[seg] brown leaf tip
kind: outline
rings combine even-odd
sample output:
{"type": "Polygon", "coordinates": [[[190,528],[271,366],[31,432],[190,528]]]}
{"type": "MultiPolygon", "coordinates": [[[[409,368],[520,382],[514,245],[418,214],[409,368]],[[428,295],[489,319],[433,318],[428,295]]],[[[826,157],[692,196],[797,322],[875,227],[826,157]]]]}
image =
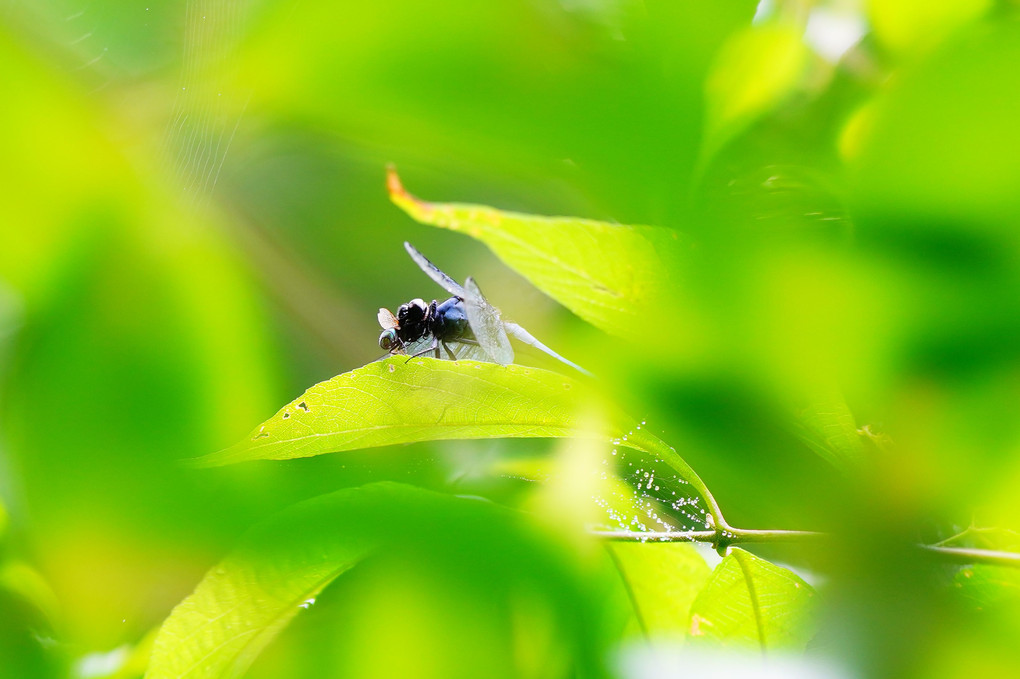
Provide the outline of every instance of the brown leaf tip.
{"type": "Polygon", "coordinates": [[[391,164],[387,166],[387,187],[390,198],[397,205],[410,212],[420,211],[420,214],[428,213],[432,208],[430,204],[409,193],[404,187],[395,167],[391,164]]]}
{"type": "Polygon", "coordinates": [[[389,164],[386,169],[387,173],[387,188],[391,198],[404,197],[408,197],[408,194],[402,184],[394,164],[389,164]]]}

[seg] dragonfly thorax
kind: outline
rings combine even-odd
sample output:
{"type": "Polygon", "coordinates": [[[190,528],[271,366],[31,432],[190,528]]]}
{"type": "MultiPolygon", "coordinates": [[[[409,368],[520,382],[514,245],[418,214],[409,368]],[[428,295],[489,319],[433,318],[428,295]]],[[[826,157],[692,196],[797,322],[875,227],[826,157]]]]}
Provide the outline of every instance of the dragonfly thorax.
{"type": "Polygon", "coordinates": [[[415,342],[430,331],[431,320],[434,316],[436,309],[436,302],[434,301],[430,304],[426,304],[422,299],[416,298],[398,308],[397,315],[398,324],[396,329],[398,338],[405,343],[415,342]]]}
{"type": "Polygon", "coordinates": [[[441,342],[473,338],[462,298],[454,296],[440,303],[435,300],[427,304],[420,297],[402,305],[397,310],[395,326],[384,329],[379,338],[379,344],[382,349],[389,351],[409,345],[425,337],[432,337],[441,342]]]}

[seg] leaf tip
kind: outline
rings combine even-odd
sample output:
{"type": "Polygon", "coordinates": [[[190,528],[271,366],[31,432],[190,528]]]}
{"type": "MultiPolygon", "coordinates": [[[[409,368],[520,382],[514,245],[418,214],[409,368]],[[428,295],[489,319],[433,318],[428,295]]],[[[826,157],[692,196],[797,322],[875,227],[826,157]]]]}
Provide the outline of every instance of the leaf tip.
{"type": "Polygon", "coordinates": [[[395,166],[390,163],[387,167],[387,189],[392,202],[416,219],[421,220],[431,207],[428,203],[409,193],[404,187],[395,166]]]}
{"type": "Polygon", "coordinates": [[[386,166],[387,180],[387,188],[391,198],[396,203],[398,199],[409,197],[401,181],[394,164],[391,163],[386,166]]]}
{"type": "Polygon", "coordinates": [[[224,451],[222,450],[216,452],[192,458],[186,458],[179,461],[180,464],[189,469],[203,469],[221,466],[227,464],[222,459],[224,451]]]}

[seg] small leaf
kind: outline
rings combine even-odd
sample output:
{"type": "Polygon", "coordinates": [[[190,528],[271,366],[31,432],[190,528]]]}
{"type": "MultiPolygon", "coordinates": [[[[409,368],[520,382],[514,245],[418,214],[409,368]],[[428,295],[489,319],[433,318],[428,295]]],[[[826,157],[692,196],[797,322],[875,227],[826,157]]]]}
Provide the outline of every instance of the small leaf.
{"type": "Polygon", "coordinates": [[[758,645],[762,650],[775,648],[802,649],[811,638],[815,596],[813,588],[789,570],[779,567],[738,548],[733,549],[714,570],[710,580],[691,606],[689,635],[732,645],[758,645]]]}
{"type": "Polygon", "coordinates": [[[986,611],[1015,610],[1020,600],[1020,572],[1013,568],[977,564],[961,568],[954,576],[954,584],[959,596],[975,610],[986,611]]]}
{"type": "Polygon", "coordinates": [[[645,340],[647,319],[661,314],[662,309],[682,290],[683,266],[690,246],[672,229],[643,226],[627,226],[570,217],[542,217],[502,211],[480,205],[429,203],[416,198],[404,189],[395,171],[391,169],[387,178],[392,201],[419,222],[465,233],[487,244],[504,262],[524,276],[534,285],[585,320],[607,332],[633,340],[645,340]]]}
{"type": "Polygon", "coordinates": [[[796,411],[794,417],[794,431],[812,450],[844,474],[852,474],[861,470],[864,463],[866,449],[853,415],[838,390],[829,390],[816,393],[804,406],[796,411]]]}
{"type": "Polygon", "coordinates": [[[898,56],[911,58],[926,54],[955,32],[987,13],[996,4],[990,0],[956,0],[952,2],[927,2],[923,0],[882,0],[882,2],[871,2],[866,5],[872,28],[878,41],[898,56]]]}
{"type": "Polygon", "coordinates": [[[690,543],[616,543],[607,546],[630,596],[637,620],[644,634],[650,638],[683,638],[688,632],[691,605],[710,577],[711,571],[704,559],[690,543]]]}
{"type": "Polygon", "coordinates": [[[807,61],[807,49],[802,39],[803,30],[793,26],[773,25],[748,28],[731,36],[720,51],[706,81],[706,148],[709,155],[760,115],[778,104],[791,93],[799,81],[807,61]]]}

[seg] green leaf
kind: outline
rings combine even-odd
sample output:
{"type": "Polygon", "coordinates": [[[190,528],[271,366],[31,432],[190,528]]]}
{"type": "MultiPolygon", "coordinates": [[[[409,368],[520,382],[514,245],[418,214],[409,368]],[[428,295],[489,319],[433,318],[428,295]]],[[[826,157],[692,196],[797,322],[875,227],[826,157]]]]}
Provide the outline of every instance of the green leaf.
{"type": "Polygon", "coordinates": [[[836,390],[819,391],[801,408],[796,410],[794,416],[794,431],[812,450],[844,474],[852,474],[861,470],[864,462],[866,449],[853,415],[840,393],[836,390]]]}
{"type": "Polygon", "coordinates": [[[720,51],[706,81],[706,152],[709,156],[727,140],[743,129],[758,116],[776,106],[793,91],[805,69],[808,53],[802,39],[803,29],[793,25],[773,25],[748,28],[731,36],[720,51]]]}
{"type": "MultiPolygon", "coordinates": [[[[578,382],[557,373],[536,368],[471,361],[449,361],[423,357],[408,361],[406,357],[388,357],[315,385],[287,405],[235,446],[197,459],[200,466],[213,466],[258,459],[290,459],[343,451],[429,440],[534,437],[561,437],[599,434],[607,437],[623,435],[634,428],[634,422],[621,415],[607,424],[601,433],[581,428],[578,413],[592,406],[594,395],[578,382]]],[[[650,452],[666,445],[639,429],[633,447],[650,452]]]]}
{"type": "Polygon", "coordinates": [[[683,638],[688,633],[690,607],[710,577],[711,571],[704,559],[690,543],[616,543],[606,545],[627,588],[640,629],[649,638],[683,638]]]}
{"type": "MultiPolygon", "coordinates": [[[[563,437],[583,434],[578,425],[577,412],[588,405],[584,388],[578,382],[554,372],[533,368],[463,360],[449,361],[420,357],[410,361],[405,357],[388,357],[315,385],[289,403],[237,445],[198,459],[198,465],[211,466],[258,459],[289,459],[350,450],[430,440],[520,437],[563,437]]],[[[605,434],[616,434],[618,430],[608,429],[605,434]]]]}
{"type": "Polygon", "coordinates": [[[239,676],[265,647],[299,611],[302,604],[315,596],[336,577],[356,564],[368,554],[379,539],[359,529],[359,522],[366,519],[365,509],[383,500],[379,488],[357,494],[341,492],[300,504],[258,526],[245,537],[238,549],[207,574],[194,592],[175,608],[160,630],[154,646],[147,679],[218,677],[239,676]],[[314,525],[313,519],[323,513],[334,515],[341,523],[333,534],[323,534],[320,542],[303,527],[314,525]]]}
{"type": "Polygon", "coordinates": [[[954,576],[954,586],[959,596],[975,610],[988,611],[1015,611],[1020,599],[1020,571],[1013,568],[977,564],[961,568],[954,576]]]}
{"type": "Polygon", "coordinates": [[[391,169],[388,182],[391,199],[414,219],[422,223],[465,233],[485,243],[507,264],[544,292],[582,318],[605,331],[635,341],[645,339],[647,320],[650,316],[659,316],[664,305],[672,301],[670,308],[677,307],[676,295],[682,290],[683,270],[689,246],[674,230],[647,226],[627,226],[570,217],[542,217],[502,211],[480,205],[428,203],[413,196],[404,189],[395,171],[391,169]]]}
{"type": "Polygon", "coordinates": [[[379,543],[381,533],[368,528],[390,502],[402,498],[389,483],[357,489],[341,491],[299,504],[255,527],[244,538],[238,548],[208,573],[192,594],[177,606],[163,625],[155,641],[147,679],[233,677],[241,675],[268,643],[297,615],[303,603],[313,598],[338,576],[358,563],[379,543]],[[326,515],[336,521],[335,530],[328,532],[316,531],[326,515]]]}
{"type": "Polygon", "coordinates": [[[910,58],[925,54],[955,32],[988,12],[994,4],[991,0],[956,0],[952,2],[928,2],[924,0],[884,0],[867,3],[868,17],[877,40],[898,56],[910,58]]]}
{"type": "Polygon", "coordinates": [[[733,549],[714,570],[710,580],[691,606],[689,635],[730,645],[758,645],[762,649],[785,648],[802,649],[811,638],[815,596],[813,588],[789,570],[779,567],[738,548],[733,549]]]}
{"type": "Polygon", "coordinates": [[[592,430],[585,415],[598,407],[598,398],[580,382],[551,371],[529,367],[462,360],[450,361],[421,357],[408,361],[406,357],[388,357],[315,385],[259,426],[245,439],[228,448],[194,460],[197,466],[209,467],[253,460],[283,460],[329,453],[430,440],[595,436],[650,454],[664,461],[701,495],[718,521],[721,512],[704,483],[675,450],[618,410],[597,420],[601,430],[592,430]]]}
{"type": "MultiPolygon", "coordinates": [[[[231,553],[206,574],[193,593],[174,609],[155,638],[147,679],[209,679],[240,676],[272,640],[336,578],[382,549],[395,549],[411,574],[427,573],[428,567],[403,560],[420,549],[434,559],[436,553],[454,555],[453,562],[473,564],[484,570],[461,585],[493,593],[504,607],[514,598],[534,596],[562,614],[552,620],[554,637],[589,649],[592,613],[585,608],[559,553],[530,530],[515,512],[479,499],[448,496],[391,482],[338,491],[295,505],[254,527],[231,553]]],[[[357,611],[370,617],[375,611],[357,611]]]]}

